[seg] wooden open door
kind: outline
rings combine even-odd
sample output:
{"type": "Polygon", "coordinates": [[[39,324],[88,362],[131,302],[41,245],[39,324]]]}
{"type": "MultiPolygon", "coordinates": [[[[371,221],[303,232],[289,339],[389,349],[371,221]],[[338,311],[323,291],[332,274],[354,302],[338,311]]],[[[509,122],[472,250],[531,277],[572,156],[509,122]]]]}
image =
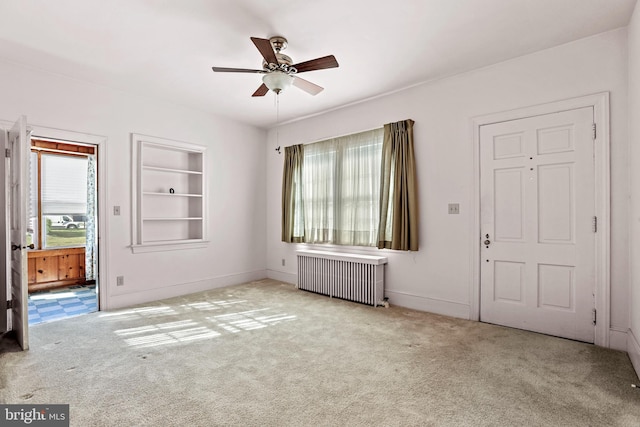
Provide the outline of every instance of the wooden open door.
{"type": "Polygon", "coordinates": [[[9,165],[9,178],[7,183],[9,187],[9,216],[8,220],[10,232],[10,255],[11,309],[10,313],[11,329],[16,333],[17,341],[23,350],[27,350],[29,346],[28,337],[28,313],[27,260],[27,239],[26,235],[27,227],[26,208],[28,185],[28,167],[29,137],[26,122],[26,117],[22,116],[8,133],[9,165]]]}

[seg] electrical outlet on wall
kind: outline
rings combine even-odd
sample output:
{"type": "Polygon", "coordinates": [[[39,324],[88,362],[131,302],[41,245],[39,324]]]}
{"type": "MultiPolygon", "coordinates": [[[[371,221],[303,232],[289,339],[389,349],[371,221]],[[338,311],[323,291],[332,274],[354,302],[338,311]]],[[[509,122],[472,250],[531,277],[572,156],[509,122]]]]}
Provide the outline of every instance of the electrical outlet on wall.
{"type": "Polygon", "coordinates": [[[457,203],[450,203],[448,206],[448,213],[451,214],[459,214],[459,204],[457,203]]]}
{"type": "Polygon", "coordinates": [[[284,265],[285,267],[285,261],[284,257],[281,261],[283,267],[284,265]]]}
{"type": "Polygon", "coordinates": [[[117,276],[116,279],[116,285],[119,286],[123,286],[124,284],[124,276],[117,276]]]}

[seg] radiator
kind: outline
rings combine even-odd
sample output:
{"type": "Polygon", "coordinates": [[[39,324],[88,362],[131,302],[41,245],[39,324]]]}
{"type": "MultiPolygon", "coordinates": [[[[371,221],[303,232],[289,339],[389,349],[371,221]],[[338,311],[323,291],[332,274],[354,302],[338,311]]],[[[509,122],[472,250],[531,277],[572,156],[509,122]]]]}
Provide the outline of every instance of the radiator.
{"type": "Polygon", "coordinates": [[[346,300],[358,302],[374,306],[381,305],[387,305],[384,299],[384,264],[388,263],[386,257],[307,250],[297,250],[298,277],[297,285],[299,289],[346,300]]]}

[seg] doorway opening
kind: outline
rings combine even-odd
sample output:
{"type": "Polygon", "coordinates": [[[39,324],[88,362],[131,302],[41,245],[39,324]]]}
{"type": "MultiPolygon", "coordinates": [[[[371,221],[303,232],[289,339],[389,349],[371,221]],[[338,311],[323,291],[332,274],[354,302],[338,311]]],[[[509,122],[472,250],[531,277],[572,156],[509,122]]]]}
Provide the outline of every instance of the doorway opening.
{"type": "Polygon", "coordinates": [[[89,313],[99,310],[98,288],[96,280],[98,276],[97,235],[97,166],[98,146],[94,145],[36,137],[32,137],[29,157],[28,220],[27,224],[28,266],[28,316],[30,325],[52,321],[89,313]]]}

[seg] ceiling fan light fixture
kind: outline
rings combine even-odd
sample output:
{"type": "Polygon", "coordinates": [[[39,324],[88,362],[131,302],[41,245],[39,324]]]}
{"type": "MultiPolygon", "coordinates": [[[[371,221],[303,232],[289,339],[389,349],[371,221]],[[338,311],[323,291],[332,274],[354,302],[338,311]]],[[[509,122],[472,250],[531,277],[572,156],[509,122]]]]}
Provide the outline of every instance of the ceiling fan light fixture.
{"type": "Polygon", "coordinates": [[[264,75],[262,79],[267,88],[274,92],[278,94],[293,84],[294,77],[282,71],[273,71],[264,75]]]}

